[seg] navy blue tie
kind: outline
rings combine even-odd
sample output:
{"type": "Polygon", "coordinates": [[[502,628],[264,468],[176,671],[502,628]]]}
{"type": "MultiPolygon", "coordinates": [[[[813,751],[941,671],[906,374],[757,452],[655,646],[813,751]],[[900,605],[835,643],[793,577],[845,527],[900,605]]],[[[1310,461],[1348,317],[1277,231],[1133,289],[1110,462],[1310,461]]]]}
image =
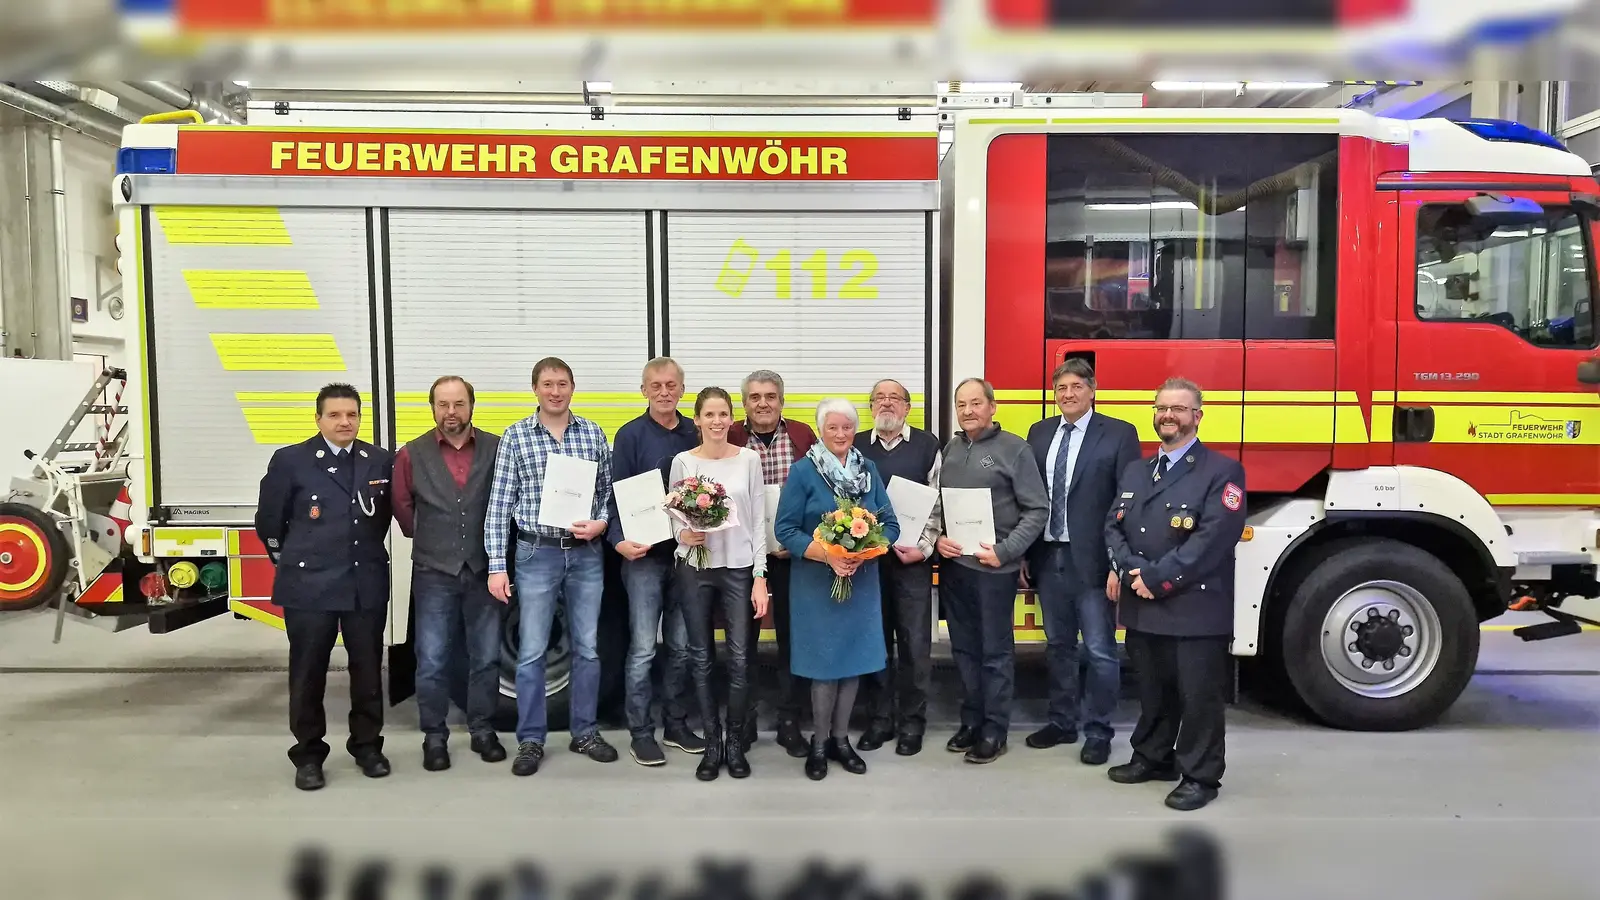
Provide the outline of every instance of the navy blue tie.
{"type": "Polygon", "coordinates": [[[1061,438],[1053,468],[1051,507],[1048,529],[1048,536],[1059,539],[1065,527],[1065,503],[1068,486],[1067,479],[1070,443],[1075,426],[1071,423],[1065,423],[1061,432],[1061,438]]]}

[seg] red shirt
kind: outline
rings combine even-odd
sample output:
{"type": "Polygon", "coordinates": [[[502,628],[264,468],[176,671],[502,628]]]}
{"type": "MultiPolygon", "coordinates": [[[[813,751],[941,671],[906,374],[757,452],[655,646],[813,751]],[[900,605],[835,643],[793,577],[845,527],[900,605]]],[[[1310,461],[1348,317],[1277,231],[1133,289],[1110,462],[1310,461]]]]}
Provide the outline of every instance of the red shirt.
{"type": "MultiPolygon", "coordinates": [[[[394,516],[406,537],[412,537],[415,518],[415,500],[413,492],[413,472],[408,447],[402,447],[395,459],[392,480],[391,500],[394,516]]],[[[447,467],[458,487],[464,489],[470,474],[475,450],[475,429],[470,429],[464,443],[459,449],[450,443],[436,427],[432,433],[440,445],[441,454],[447,467]]]]}

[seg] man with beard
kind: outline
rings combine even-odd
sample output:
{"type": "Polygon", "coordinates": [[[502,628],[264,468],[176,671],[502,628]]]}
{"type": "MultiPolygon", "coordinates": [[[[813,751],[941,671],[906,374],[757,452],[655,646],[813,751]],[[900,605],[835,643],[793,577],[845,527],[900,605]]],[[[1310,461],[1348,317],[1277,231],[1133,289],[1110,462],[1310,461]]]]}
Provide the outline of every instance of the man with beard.
{"type": "Polygon", "coordinates": [[[425,769],[435,771],[449,769],[447,713],[450,705],[448,673],[453,656],[464,649],[467,663],[467,717],[472,750],[487,762],[500,762],[507,757],[491,722],[498,700],[498,671],[503,605],[489,594],[483,533],[499,437],[472,426],[475,391],[471,384],[456,375],[436,379],[428,394],[436,427],[406,444],[396,456],[393,494],[395,516],[404,534],[412,539],[414,617],[417,666],[415,678],[425,769]],[[452,646],[458,634],[464,635],[464,648],[452,646]]]}
{"type": "Polygon", "coordinates": [[[1182,780],[1166,797],[1166,806],[1183,811],[1199,809],[1216,797],[1224,770],[1225,714],[1229,685],[1229,644],[1232,632],[1235,553],[1245,525],[1245,471],[1237,460],[1206,448],[1196,437],[1203,406],[1200,388],[1184,378],[1170,378],[1157,390],[1153,422],[1162,447],[1154,457],[1131,464],[1125,469],[1105,529],[1111,563],[1119,581],[1120,607],[1130,661],[1137,671],[1141,714],[1131,738],[1132,761],[1109,770],[1109,777],[1120,784],[1182,780]]]}
{"type": "MultiPolygon", "coordinates": [[[[880,567],[883,618],[888,664],[884,670],[865,679],[873,719],[856,747],[863,751],[875,750],[898,735],[896,754],[908,757],[920,752],[925,733],[928,696],[931,677],[932,611],[932,559],[942,527],[941,506],[937,501],[915,548],[893,546],[880,567]]],[[[885,483],[897,477],[938,490],[942,453],[938,441],[930,433],[907,425],[911,401],[909,392],[897,381],[886,379],[874,384],[870,397],[874,428],[857,434],[854,446],[876,465],[885,483]]]]}

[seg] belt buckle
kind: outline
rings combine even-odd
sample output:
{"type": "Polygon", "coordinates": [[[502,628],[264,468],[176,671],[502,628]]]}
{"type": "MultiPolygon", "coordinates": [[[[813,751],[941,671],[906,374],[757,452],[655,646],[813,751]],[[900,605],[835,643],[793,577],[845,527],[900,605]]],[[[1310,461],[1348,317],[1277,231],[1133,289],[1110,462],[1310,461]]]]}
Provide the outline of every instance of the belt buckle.
{"type": "Polygon", "coordinates": [[[558,538],[560,549],[564,550],[571,550],[577,548],[582,543],[575,536],[564,536],[558,538]]]}

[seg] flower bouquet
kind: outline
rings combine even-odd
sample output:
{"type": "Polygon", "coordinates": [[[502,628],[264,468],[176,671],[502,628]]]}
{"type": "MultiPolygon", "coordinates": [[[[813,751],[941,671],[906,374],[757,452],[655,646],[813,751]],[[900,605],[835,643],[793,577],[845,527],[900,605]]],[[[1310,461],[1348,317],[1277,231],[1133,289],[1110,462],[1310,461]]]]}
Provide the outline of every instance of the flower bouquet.
{"type": "MultiPolygon", "coordinates": [[[[664,507],[668,514],[685,528],[702,533],[711,533],[735,526],[737,521],[724,486],[712,479],[700,476],[689,476],[674,484],[664,500],[664,507]]],[[[691,567],[703,569],[709,560],[709,549],[702,545],[690,548],[688,557],[691,567]]]]}
{"type": "MultiPolygon", "coordinates": [[[[813,538],[822,544],[830,557],[863,562],[887,554],[890,544],[884,533],[884,526],[873,513],[844,498],[836,498],[838,509],[824,515],[820,524],[813,532],[813,538]]],[[[851,577],[835,575],[831,596],[837,602],[842,602],[850,597],[852,589],[851,577]]]]}

